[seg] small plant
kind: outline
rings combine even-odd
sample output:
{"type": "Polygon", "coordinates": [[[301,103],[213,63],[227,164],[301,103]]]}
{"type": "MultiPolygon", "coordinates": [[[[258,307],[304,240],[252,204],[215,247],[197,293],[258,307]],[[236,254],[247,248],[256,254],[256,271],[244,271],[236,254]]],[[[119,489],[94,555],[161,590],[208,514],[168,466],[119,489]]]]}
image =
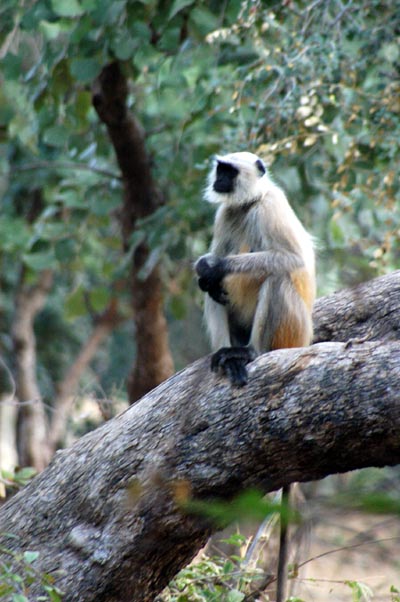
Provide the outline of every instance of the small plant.
{"type": "Polygon", "coordinates": [[[25,551],[22,553],[16,553],[2,546],[0,548],[3,558],[0,562],[0,600],[7,602],[29,602],[33,599],[30,595],[32,585],[40,584],[41,590],[39,596],[35,597],[35,601],[40,602],[62,602],[62,592],[54,584],[54,577],[48,574],[39,572],[35,567],[35,562],[39,556],[39,552],[35,551],[25,551]]]}
{"type": "MultiPolygon", "coordinates": [[[[257,584],[265,585],[265,573],[260,569],[247,567],[239,550],[238,555],[234,554],[226,557],[216,556],[210,557],[204,554],[193,563],[181,571],[156,600],[158,602],[241,602],[246,599],[251,589],[258,589],[257,584]]],[[[240,548],[246,544],[246,538],[239,534],[235,534],[223,542],[240,548]]]]}
{"type": "Polygon", "coordinates": [[[345,584],[351,588],[352,592],[352,598],[353,602],[370,602],[373,596],[373,592],[368,586],[363,583],[356,581],[345,581],[345,584]]]}
{"type": "Polygon", "coordinates": [[[14,493],[22,488],[28,484],[37,474],[35,469],[31,467],[26,467],[22,468],[16,467],[14,472],[4,470],[0,470],[0,497],[5,498],[8,492],[14,493]]]}

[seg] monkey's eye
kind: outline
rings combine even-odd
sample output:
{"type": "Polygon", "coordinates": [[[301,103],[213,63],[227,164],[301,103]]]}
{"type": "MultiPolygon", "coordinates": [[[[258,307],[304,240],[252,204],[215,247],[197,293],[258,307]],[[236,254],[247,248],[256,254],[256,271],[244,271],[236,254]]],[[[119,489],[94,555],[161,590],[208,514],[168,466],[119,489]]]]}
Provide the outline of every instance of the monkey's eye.
{"type": "Polygon", "coordinates": [[[263,175],[266,173],[266,169],[264,164],[261,159],[258,159],[255,164],[260,174],[263,175]]]}
{"type": "Polygon", "coordinates": [[[217,168],[217,177],[223,176],[227,176],[231,178],[233,178],[237,176],[239,172],[239,170],[235,167],[229,163],[221,162],[223,161],[218,161],[217,168]]]}

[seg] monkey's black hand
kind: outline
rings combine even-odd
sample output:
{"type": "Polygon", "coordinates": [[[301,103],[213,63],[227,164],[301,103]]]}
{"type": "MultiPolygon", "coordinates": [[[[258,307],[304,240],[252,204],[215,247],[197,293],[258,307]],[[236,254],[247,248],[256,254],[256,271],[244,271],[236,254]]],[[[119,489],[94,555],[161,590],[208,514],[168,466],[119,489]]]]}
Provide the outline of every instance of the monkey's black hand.
{"type": "Polygon", "coordinates": [[[252,347],[223,347],[213,354],[211,358],[211,370],[214,372],[220,372],[228,377],[232,385],[241,387],[248,383],[248,375],[246,365],[256,358],[256,353],[252,347]]]}
{"type": "Polygon", "coordinates": [[[222,285],[222,281],[226,273],[224,260],[216,256],[210,254],[200,258],[196,263],[195,268],[199,277],[198,282],[199,286],[203,291],[208,293],[213,300],[223,305],[227,304],[228,300],[228,297],[226,292],[222,285]]]}

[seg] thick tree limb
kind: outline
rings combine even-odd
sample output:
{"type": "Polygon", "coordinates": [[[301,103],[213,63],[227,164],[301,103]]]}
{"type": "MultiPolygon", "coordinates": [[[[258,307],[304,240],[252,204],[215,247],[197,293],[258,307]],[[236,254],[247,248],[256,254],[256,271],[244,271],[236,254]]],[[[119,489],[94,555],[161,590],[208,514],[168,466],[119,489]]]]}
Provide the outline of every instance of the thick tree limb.
{"type": "Polygon", "coordinates": [[[400,340],[400,270],[391,273],[351,288],[339,291],[329,296],[316,300],[313,316],[315,327],[314,342],[333,341],[347,341],[351,339],[391,341],[400,340]]]}
{"type": "Polygon", "coordinates": [[[398,399],[400,384],[400,344],[377,342],[323,343],[304,349],[280,350],[260,357],[249,368],[249,385],[239,390],[210,372],[208,359],[200,360],[158,387],[126,412],[80,440],[71,449],[58,452],[48,468],[0,511],[0,531],[15,534],[6,544],[11,549],[34,549],[40,552],[36,567],[56,575],[58,584],[65,592],[65,601],[130,602],[150,601],[180,568],[190,560],[211,534],[214,528],[203,519],[185,513],[180,502],[188,496],[198,499],[230,498],[247,488],[256,487],[264,492],[275,490],[291,482],[318,479],[330,474],[368,466],[394,465],[400,462],[400,410],[398,399]]]}

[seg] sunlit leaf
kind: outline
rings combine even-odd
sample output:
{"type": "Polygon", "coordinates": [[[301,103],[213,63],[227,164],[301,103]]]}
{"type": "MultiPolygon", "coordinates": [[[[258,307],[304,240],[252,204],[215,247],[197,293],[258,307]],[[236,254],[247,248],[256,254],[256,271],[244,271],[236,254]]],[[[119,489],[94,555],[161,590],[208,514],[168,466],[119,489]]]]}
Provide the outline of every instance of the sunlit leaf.
{"type": "Polygon", "coordinates": [[[84,11],[81,5],[78,0],[51,0],[51,5],[54,12],[56,14],[63,17],[78,17],[82,15],[84,11]]]}
{"type": "Polygon", "coordinates": [[[46,252],[39,252],[27,254],[23,254],[23,261],[26,266],[30,268],[34,271],[41,271],[49,269],[55,269],[58,265],[58,263],[53,250],[46,252]]]}
{"type": "Polygon", "coordinates": [[[29,564],[32,564],[39,556],[39,552],[37,551],[25,551],[23,554],[24,561],[29,564]]]}
{"type": "Polygon", "coordinates": [[[194,0],[174,0],[169,13],[169,19],[171,19],[179,12],[185,8],[194,4],[194,0]]]}

